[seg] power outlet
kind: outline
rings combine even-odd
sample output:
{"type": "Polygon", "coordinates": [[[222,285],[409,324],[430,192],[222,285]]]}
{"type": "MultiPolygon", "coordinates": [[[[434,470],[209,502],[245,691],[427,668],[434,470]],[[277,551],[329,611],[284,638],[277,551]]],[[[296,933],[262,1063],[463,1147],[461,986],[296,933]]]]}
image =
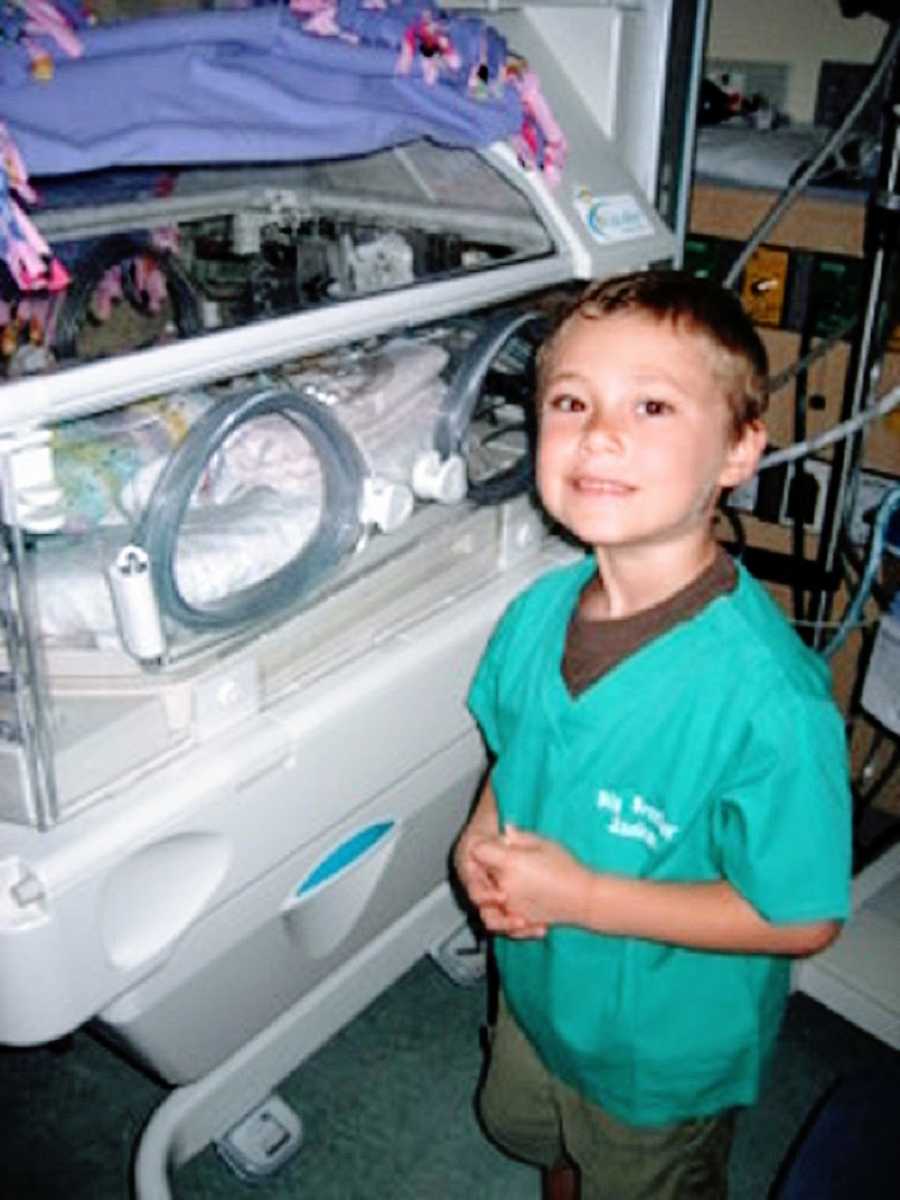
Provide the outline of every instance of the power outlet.
{"type": "Polygon", "coordinates": [[[752,514],[761,520],[791,526],[799,515],[806,530],[812,533],[821,532],[831,465],[820,459],[805,458],[801,475],[795,463],[780,466],[763,472],[730,493],[727,502],[730,507],[752,514]]]}
{"type": "Polygon", "coordinates": [[[798,515],[807,531],[816,534],[821,532],[824,515],[827,490],[831,467],[830,463],[808,457],[802,461],[802,471],[798,472],[796,463],[789,463],[782,495],[782,504],[778,522],[785,525],[794,525],[798,515]]]}
{"type": "Polygon", "coordinates": [[[761,245],[753,254],[745,268],[741,292],[742,305],[754,323],[777,328],[782,324],[786,302],[790,258],[788,250],[761,245]]]}
{"type": "MultiPolygon", "coordinates": [[[[779,466],[762,472],[729,494],[727,502],[730,507],[751,514],[764,521],[792,526],[799,515],[807,532],[821,534],[831,469],[831,463],[807,456],[803,461],[803,475],[798,476],[796,463],[779,466]]],[[[900,483],[898,477],[862,469],[847,530],[850,540],[859,547],[867,545],[871,535],[874,515],[885,494],[900,483]]]]}

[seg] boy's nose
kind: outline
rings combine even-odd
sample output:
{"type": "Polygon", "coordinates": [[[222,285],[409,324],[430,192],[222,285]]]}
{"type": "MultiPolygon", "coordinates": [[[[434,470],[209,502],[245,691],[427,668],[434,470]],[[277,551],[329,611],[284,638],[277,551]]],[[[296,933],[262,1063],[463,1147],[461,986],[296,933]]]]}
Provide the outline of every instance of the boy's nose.
{"type": "Polygon", "coordinates": [[[606,448],[617,450],[621,449],[624,438],[624,429],[614,413],[606,412],[595,408],[583,428],[583,441],[587,448],[595,451],[606,448]]]}

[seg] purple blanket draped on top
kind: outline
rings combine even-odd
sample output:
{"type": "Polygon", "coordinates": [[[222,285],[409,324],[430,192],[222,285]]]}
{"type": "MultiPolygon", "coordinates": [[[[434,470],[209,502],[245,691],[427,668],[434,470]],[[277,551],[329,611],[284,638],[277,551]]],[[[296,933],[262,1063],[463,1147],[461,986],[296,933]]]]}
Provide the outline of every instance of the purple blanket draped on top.
{"type": "Polygon", "coordinates": [[[82,172],[107,166],[261,161],[299,161],[361,154],[424,136],[446,146],[480,146],[516,134],[522,122],[522,108],[514,89],[478,101],[443,80],[430,87],[420,77],[396,73],[396,54],[388,48],[308,35],[287,8],[267,7],[233,12],[188,12],[84,30],[81,35],[85,53],[78,58],[57,57],[53,79],[41,85],[30,77],[26,57],[12,53],[0,56],[0,113],[32,176],[82,172]]]}

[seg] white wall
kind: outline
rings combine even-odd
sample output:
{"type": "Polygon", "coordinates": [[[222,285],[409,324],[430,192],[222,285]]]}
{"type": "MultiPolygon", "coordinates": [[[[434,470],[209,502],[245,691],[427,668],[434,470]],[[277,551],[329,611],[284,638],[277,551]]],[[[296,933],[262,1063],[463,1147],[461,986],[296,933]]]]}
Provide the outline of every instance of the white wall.
{"type": "Polygon", "coordinates": [[[889,27],[885,21],[866,15],[851,20],[843,17],[837,0],[711,0],[711,8],[707,54],[711,58],[756,60],[791,64],[786,108],[793,121],[813,120],[819,68],[821,60],[872,63],[889,27]]]}

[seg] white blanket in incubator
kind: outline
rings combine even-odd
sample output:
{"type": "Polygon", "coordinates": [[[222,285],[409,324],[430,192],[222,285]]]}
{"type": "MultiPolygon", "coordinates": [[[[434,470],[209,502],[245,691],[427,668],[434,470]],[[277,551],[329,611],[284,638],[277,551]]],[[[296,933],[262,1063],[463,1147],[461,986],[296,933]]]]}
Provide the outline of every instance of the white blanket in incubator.
{"type": "MultiPolygon", "coordinates": [[[[222,389],[173,394],[56,427],[53,445],[58,478],[66,498],[66,525],[60,534],[39,540],[36,559],[42,632],[51,641],[115,646],[118,642],[116,621],[105,573],[146,507],[165,463],[197,419],[227,395],[249,387],[246,380],[222,389]]],[[[322,505],[322,472],[315,450],[288,417],[273,413],[244,423],[207,459],[179,534],[175,567],[179,589],[194,604],[208,604],[271,575],[300,552],[319,523],[322,505]]],[[[351,436],[372,476],[408,486],[418,457],[432,448],[435,422],[446,388],[441,374],[448,361],[447,351],[432,341],[395,338],[380,346],[342,351],[281,368],[278,383],[312,398],[333,413],[351,436]]],[[[256,384],[272,387],[271,378],[256,384]]]]}

